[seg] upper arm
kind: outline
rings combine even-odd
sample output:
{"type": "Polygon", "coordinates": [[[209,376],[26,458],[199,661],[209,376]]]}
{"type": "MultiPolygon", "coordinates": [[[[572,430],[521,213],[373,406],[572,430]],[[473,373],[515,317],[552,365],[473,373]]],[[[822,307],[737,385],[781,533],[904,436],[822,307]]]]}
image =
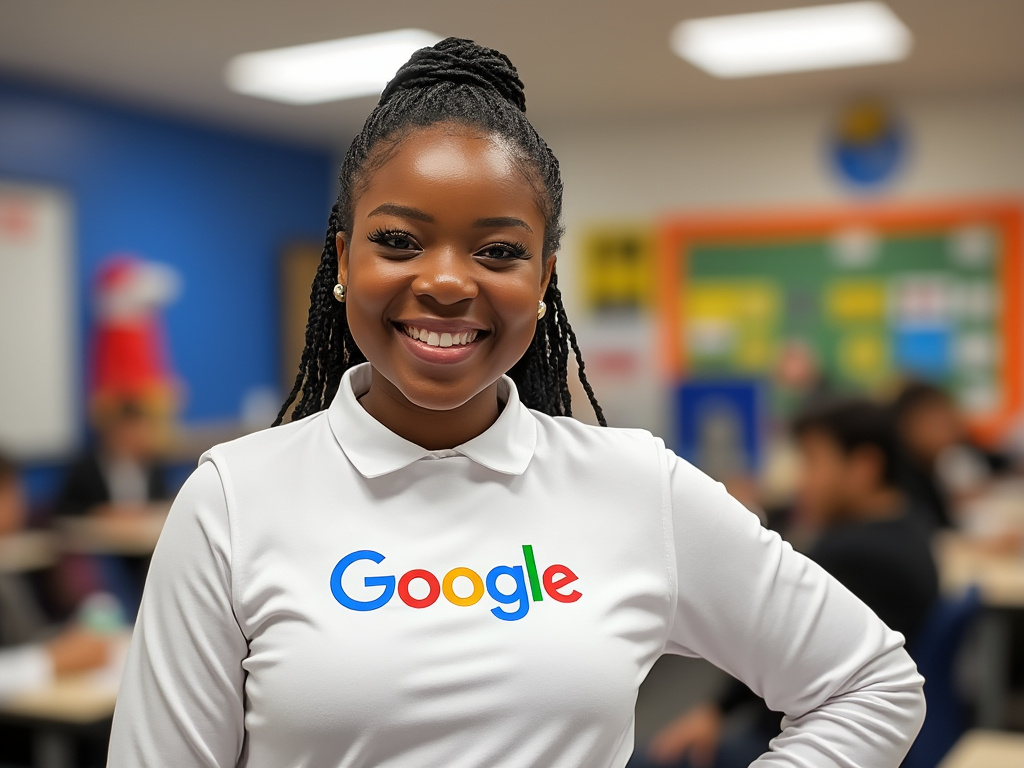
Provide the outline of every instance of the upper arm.
{"type": "Polygon", "coordinates": [[[671,650],[702,656],[744,682],[774,710],[786,713],[789,722],[814,722],[818,737],[787,736],[797,741],[790,755],[803,748],[823,765],[891,764],[878,758],[898,753],[894,766],[911,743],[923,715],[922,681],[903,646],[903,638],[884,625],[864,603],[812,561],[798,553],[725,492],[724,488],[670,453],[667,457],[678,587],[677,608],[668,639],[671,650]],[[829,754],[868,739],[876,744],[849,747],[847,760],[828,761],[820,751],[823,736],[832,743],[829,754]]]}
{"type": "Polygon", "coordinates": [[[241,664],[247,654],[247,641],[235,615],[231,581],[231,535],[228,511],[221,479],[213,462],[203,462],[188,480],[175,499],[152,560],[115,713],[108,766],[142,768],[174,764],[213,767],[235,766],[241,751],[244,735],[244,672],[241,664]]]}

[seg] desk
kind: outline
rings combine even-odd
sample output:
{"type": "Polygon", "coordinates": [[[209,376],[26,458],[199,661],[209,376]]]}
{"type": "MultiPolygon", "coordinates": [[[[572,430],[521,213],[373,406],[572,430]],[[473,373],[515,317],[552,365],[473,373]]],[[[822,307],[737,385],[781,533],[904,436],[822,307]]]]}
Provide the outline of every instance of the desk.
{"type": "Polygon", "coordinates": [[[975,730],[967,733],[954,747],[942,762],[938,768],[1021,768],[1024,764],[1024,734],[975,730]]]}
{"type": "Polygon", "coordinates": [[[44,569],[54,564],[56,560],[56,539],[50,531],[26,531],[0,537],[0,573],[19,573],[44,569]]]}
{"type": "Polygon", "coordinates": [[[62,547],[67,551],[89,554],[110,554],[136,556],[144,556],[152,553],[167,517],[166,507],[142,514],[117,516],[88,516],[61,518],[55,522],[62,547]]]}
{"type": "Polygon", "coordinates": [[[965,535],[945,534],[937,538],[935,548],[942,589],[946,595],[959,594],[972,584],[978,585],[985,610],[979,628],[979,692],[978,724],[986,728],[1004,727],[1008,698],[1008,677],[1012,651],[1011,645],[1010,612],[1024,609],[1024,556],[1017,554],[993,554],[965,535]]]}
{"type": "Polygon", "coordinates": [[[0,701],[0,719],[32,727],[35,734],[35,763],[38,768],[65,768],[73,764],[73,736],[104,723],[112,716],[130,637],[126,634],[117,640],[106,669],[62,677],[46,688],[21,694],[5,701],[0,701]]]}
{"type": "Polygon", "coordinates": [[[996,554],[986,550],[969,537],[958,534],[941,534],[936,541],[935,549],[943,593],[952,595],[959,594],[972,584],[977,584],[981,591],[982,599],[986,606],[997,608],[1024,609],[1024,554],[996,554]]]}

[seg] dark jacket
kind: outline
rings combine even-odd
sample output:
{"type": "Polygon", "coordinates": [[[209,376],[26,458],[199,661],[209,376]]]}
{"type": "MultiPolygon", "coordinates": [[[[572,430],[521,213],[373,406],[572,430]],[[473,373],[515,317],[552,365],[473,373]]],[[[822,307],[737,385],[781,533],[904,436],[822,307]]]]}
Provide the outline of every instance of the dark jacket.
{"type": "MultiPolygon", "coordinates": [[[[53,510],[56,515],[82,515],[92,508],[112,502],[111,492],[101,466],[99,454],[93,450],[80,455],[70,469],[58,494],[53,510]]],[[[162,467],[151,463],[145,468],[147,484],[147,501],[156,501],[167,498],[169,494],[162,467]]]]}

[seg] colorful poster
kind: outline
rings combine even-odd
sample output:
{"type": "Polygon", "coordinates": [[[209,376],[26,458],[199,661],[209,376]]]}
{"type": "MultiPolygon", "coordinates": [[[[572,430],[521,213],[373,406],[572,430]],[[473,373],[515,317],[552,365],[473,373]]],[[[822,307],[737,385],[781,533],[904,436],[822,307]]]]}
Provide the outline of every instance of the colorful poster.
{"type": "Polygon", "coordinates": [[[773,383],[771,412],[783,418],[797,400],[786,388],[810,390],[883,391],[907,376],[924,377],[947,388],[961,401],[980,437],[996,438],[1024,405],[1024,331],[1021,209],[1015,204],[904,209],[868,209],[802,216],[765,216],[666,221],[661,228],[657,284],[663,370],[672,379],[756,377],[773,383]]]}

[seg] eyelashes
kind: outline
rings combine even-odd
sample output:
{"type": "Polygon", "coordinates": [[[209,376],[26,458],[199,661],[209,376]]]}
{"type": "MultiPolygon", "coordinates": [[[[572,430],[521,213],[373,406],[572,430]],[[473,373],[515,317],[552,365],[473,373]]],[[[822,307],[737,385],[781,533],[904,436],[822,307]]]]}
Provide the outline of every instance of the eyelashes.
{"type": "Polygon", "coordinates": [[[367,239],[371,242],[389,247],[398,250],[408,250],[415,247],[415,242],[410,233],[399,230],[378,228],[367,235],[367,239]]]}
{"type": "Polygon", "coordinates": [[[488,258],[505,259],[527,259],[531,256],[526,245],[517,241],[515,242],[500,242],[489,245],[477,253],[482,254],[487,254],[488,258]],[[501,255],[495,255],[496,250],[501,255]]]}
{"type": "MultiPolygon", "coordinates": [[[[367,234],[368,241],[396,251],[407,251],[418,250],[419,246],[411,233],[403,230],[379,228],[367,234]]],[[[517,259],[529,259],[531,255],[528,247],[520,241],[498,241],[487,245],[474,254],[494,261],[517,259]]]]}

